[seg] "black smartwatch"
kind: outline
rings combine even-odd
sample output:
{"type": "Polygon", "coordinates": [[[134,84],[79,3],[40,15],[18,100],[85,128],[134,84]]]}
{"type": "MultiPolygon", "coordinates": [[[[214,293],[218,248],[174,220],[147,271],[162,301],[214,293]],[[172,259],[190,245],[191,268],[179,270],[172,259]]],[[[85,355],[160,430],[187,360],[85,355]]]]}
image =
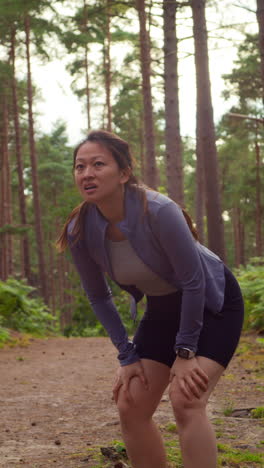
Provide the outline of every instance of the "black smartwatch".
{"type": "Polygon", "coordinates": [[[190,359],[194,357],[195,357],[195,352],[187,348],[181,347],[183,348],[177,348],[176,351],[177,356],[178,356],[184,359],[190,359]]]}

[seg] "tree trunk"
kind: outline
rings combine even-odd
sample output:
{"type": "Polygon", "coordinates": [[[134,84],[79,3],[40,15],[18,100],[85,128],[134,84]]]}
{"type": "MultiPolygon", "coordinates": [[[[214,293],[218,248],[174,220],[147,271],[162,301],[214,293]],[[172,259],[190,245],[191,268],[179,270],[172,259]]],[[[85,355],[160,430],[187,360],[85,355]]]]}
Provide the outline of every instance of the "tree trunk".
{"type": "Polygon", "coordinates": [[[110,57],[111,37],[110,25],[111,13],[111,0],[107,0],[107,13],[106,34],[105,57],[105,77],[106,99],[107,122],[107,130],[111,132],[112,130],[112,122],[111,99],[111,61],[110,57]]]}
{"type": "Polygon", "coordinates": [[[232,211],[233,232],[234,238],[234,243],[235,263],[235,267],[238,267],[245,264],[244,253],[244,226],[242,222],[241,221],[241,213],[240,209],[238,205],[235,205],[232,211]]]}
{"type": "MultiPolygon", "coordinates": [[[[145,168],[145,163],[144,144],[144,131],[143,127],[140,127],[139,134],[139,143],[140,161],[140,176],[141,180],[144,180],[145,168]]],[[[142,115],[141,117],[141,122],[142,120],[142,115]]]]}
{"type": "Polygon", "coordinates": [[[197,128],[200,134],[200,139],[205,178],[206,202],[208,241],[209,248],[224,259],[225,255],[224,242],[224,229],[220,203],[219,180],[218,174],[217,155],[214,124],[209,71],[208,55],[207,34],[205,12],[205,0],[192,0],[191,4],[193,16],[193,28],[195,48],[196,82],[197,92],[197,122],[199,122],[197,128]]]}
{"type": "Polygon", "coordinates": [[[164,13],[163,17],[164,43],[164,79],[165,101],[165,118],[166,164],[166,168],[168,188],[168,193],[170,197],[184,207],[183,171],[182,164],[182,144],[180,130],[179,107],[178,63],[178,43],[176,33],[176,14],[177,4],[176,0],[163,0],[163,9],[164,13]]]}
{"type": "Polygon", "coordinates": [[[262,87],[262,94],[263,106],[264,104],[264,0],[257,0],[257,18],[259,30],[259,46],[261,62],[261,67],[262,87]]]}
{"type": "MultiPolygon", "coordinates": [[[[1,156],[0,179],[0,228],[4,227],[5,221],[4,211],[5,199],[5,184],[6,180],[5,175],[5,170],[3,158],[4,158],[3,144],[2,137],[0,140],[1,156]]],[[[0,235],[0,279],[4,281],[7,279],[7,275],[6,254],[6,235],[2,233],[0,235]]],[[[0,130],[2,134],[2,125],[0,125],[0,130]]]]}
{"type": "Polygon", "coordinates": [[[204,228],[204,222],[205,200],[204,177],[204,166],[202,158],[203,156],[203,152],[201,146],[200,138],[199,123],[197,119],[196,138],[196,172],[195,177],[196,175],[195,182],[195,214],[196,226],[199,239],[200,243],[204,243],[205,239],[204,228]]]}
{"type": "Polygon", "coordinates": [[[89,70],[88,51],[88,47],[86,44],[85,49],[85,78],[86,98],[86,104],[87,116],[87,120],[88,130],[92,129],[91,128],[91,113],[90,98],[90,94],[89,75],[89,70]]]}
{"type": "Polygon", "coordinates": [[[49,233],[49,286],[49,306],[51,309],[54,316],[56,312],[56,288],[54,274],[55,267],[54,256],[54,252],[53,241],[54,237],[53,234],[54,234],[51,230],[49,233]]]}
{"type": "MultiPolygon", "coordinates": [[[[88,50],[88,46],[89,45],[85,44],[84,49],[84,54],[85,74],[85,78],[86,100],[86,104],[87,120],[88,130],[91,129],[91,115],[90,96],[90,92],[89,73],[89,69],[88,50]]],[[[84,19],[83,23],[84,33],[88,32],[87,31],[88,23],[88,12],[87,7],[86,0],[84,0],[83,3],[83,19],[84,19]]]]}
{"type": "Polygon", "coordinates": [[[64,299],[63,286],[63,274],[64,276],[63,264],[62,255],[58,255],[57,258],[58,281],[57,293],[58,295],[58,302],[59,308],[61,312],[60,319],[60,323],[62,330],[65,326],[66,324],[65,320],[64,307],[63,297],[64,299]]]}
{"type": "Polygon", "coordinates": [[[154,125],[150,78],[151,74],[150,59],[150,54],[149,37],[146,28],[145,0],[136,0],[136,4],[138,12],[140,29],[140,45],[141,67],[142,78],[143,100],[144,122],[145,157],[145,181],[147,185],[155,189],[157,186],[157,173],[155,155],[154,125]]]}
{"type": "MultiPolygon", "coordinates": [[[[12,220],[11,213],[10,184],[10,169],[9,164],[8,141],[8,116],[7,99],[5,94],[5,83],[3,83],[4,91],[2,98],[2,107],[1,150],[1,226],[10,225],[12,220]]],[[[0,242],[1,246],[1,278],[5,281],[12,272],[12,243],[10,234],[6,233],[2,233],[0,242]]]]}
{"type": "MultiPolygon", "coordinates": [[[[13,69],[12,84],[13,113],[15,135],[15,143],[17,166],[19,187],[18,188],[18,193],[20,213],[21,225],[27,225],[26,209],[25,190],[23,172],[22,146],[21,141],[21,135],[19,119],[19,111],[17,95],[16,68],[15,70],[15,48],[16,34],[13,28],[11,39],[11,51],[10,55],[13,69]]],[[[22,277],[27,278],[30,282],[30,266],[29,247],[28,238],[26,234],[21,241],[21,271],[22,277]]]]}
{"type": "MultiPolygon", "coordinates": [[[[12,186],[10,164],[10,158],[8,144],[9,127],[9,123],[8,106],[6,101],[4,116],[5,116],[4,122],[5,130],[4,134],[5,136],[4,146],[4,150],[6,154],[6,183],[5,181],[6,187],[6,222],[8,225],[12,225],[12,186]]],[[[6,244],[7,252],[7,272],[8,276],[13,276],[13,241],[12,234],[7,234],[7,246],[6,244]]]]}
{"type": "Polygon", "coordinates": [[[46,270],[44,258],[44,250],[43,233],[41,221],[41,213],[39,197],[39,187],[37,165],[37,157],[35,148],[34,127],[34,123],[32,105],[32,96],[33,94],[32,89],[31,74],[30,51],[30,19],[28,15],[25,18],[26,47],[27,67],[27,85],[28,107],[29,140],[29,147],[31,164],[32,178],[33,199],[34,211],[35,225],[38,259],[39,275],[42,294],[44,299],[48,304],[48,296],[46,282],[47,281],[46,274],[46,270]]]}
{"type": "Polygon", "coordinates": [[[260,257],[262,256],[262,216],[261,195],[261,181],[260,174],[261,166],[260,151],[258,139],[258,132],[256,132],[255,146],[256,154],[256,255],[260,257]]]}

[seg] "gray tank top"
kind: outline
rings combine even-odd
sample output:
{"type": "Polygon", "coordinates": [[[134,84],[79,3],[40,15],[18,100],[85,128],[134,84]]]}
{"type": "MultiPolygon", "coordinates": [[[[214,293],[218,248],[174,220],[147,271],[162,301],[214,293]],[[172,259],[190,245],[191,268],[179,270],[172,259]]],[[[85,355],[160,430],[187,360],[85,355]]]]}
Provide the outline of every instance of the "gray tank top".
{"type": "Polygon", "coordinates": [[[146,295],[157,296],[169,294],[177,290],[174,286],[166,282],[151,270],[138,256],[127,239],[125,240],[115,242],[108,239],[106,239],[106,243],[114,276],[119,283],[125,285],[134,285],[146,295]]]}

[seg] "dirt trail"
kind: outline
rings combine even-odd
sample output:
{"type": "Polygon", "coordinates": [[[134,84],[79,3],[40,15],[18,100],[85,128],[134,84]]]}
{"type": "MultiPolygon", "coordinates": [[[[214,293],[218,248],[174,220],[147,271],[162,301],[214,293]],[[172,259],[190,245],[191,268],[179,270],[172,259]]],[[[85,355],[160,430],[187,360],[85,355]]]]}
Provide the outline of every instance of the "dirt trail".
{"type": "MultiPolygon", "coordinates": [[[[51,338],[46,340],[34,340],[26,347],[7,348],[0,350],[0,403],[1,417],[0,440],[0,466],[7,468],[24,466],[28,468],[48,468],[52,466],[64,468],[92,467],[99,466],[88,456],[89,448],[108,445],[113,439],[122,439],[116,409],[111,399],[111,390],[117,364],[115,350],[107,338],[51,338]]],[[[238,353],[210,400],[210,416],[213,422],[225,418],[221,428],[222,434],[218,441],[258,452],[259,441],[264,439],[262,432],[261,421],[250,418],[224,417],[223,412],[237,408],[254,408],[263,405],[263,391],[258,373],[259,360],[238,353]]],[[[156,420],[161,427],[174,420],[166,393],[155,415],[156,420]]],[[[247,337],[245,346],[254,350],[255,337],[247,337]]]]}

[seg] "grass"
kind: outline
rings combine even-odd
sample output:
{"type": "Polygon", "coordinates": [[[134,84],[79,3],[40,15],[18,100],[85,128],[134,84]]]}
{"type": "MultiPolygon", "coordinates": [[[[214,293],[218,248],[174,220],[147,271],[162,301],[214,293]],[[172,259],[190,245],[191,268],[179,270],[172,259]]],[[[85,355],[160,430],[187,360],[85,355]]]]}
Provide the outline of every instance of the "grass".
{"type": "Polygon", "coordinates": [[[251,416],[256,419],[264,418],[264,407],[258,407],[254,409],[251,412],[251,416]]]}
{"type": "Polygon", "coordinates": [[[228,402],[227,402],[223,410],[224,417],[225,416],[231,416],[234,410],[234,403],[230,401],[228,402]]]}
{"type": "Polygon", "coordinates": [[[259,343],[259,344],[264,346],[264,338],[263,338],[260,337],[256,339],[256,342],[259,343]]]}
{"type": "Polygon", "coordinates": [[[239,468],[250,468],[263,466],[264,459],[262,454],[254,453],[247,450],[241,450],[235,449],[229,445],[223,444],[218,444],[218,449],[219,455],[218,460],[219,466],[233,466],[239,468]]]}
{"type": "Polygon", "coordinates": [[[220,418],[217,418],[213,419],[212,423],[216,426],[220,426],[224,424],[224,420],[220,418]]]}
{"type": "Polygon", "coordinates": [[[167,432],[173,433],[177,433],[178,432],[177,427],[178,426],[174,423],[170,423],[172,422],[169,423],[168,422],[164,428],[167,432]]]}
{"type": "Polygon", "coordinates": [[[21,362],[25,360],[24,357],[20,356],[19,355],[16,359],[17,361],[21,361],[21,362]]]}
{"type": "MultiPolygon", "coordinates": [[[[218,467],[250,468],[262,468],[264,460],[262,454],[258,453],[254,453],[245,449],[235,449],[230,445],[218,443],[218,467]]],[[[85,453],[83,452],[72,454],[70,458],[75,459],[80,458],[80,461],[84,462],[86,457],[88,462],[93,464],[93,468],[109,468],[113,466],[113,462],[112,462],[101,454],[99,445],[94,447],[85,448],[85,453]]],[[[169,466],[171,468],[183,468],[183,465],[178,441],[176,437],[175,440],[167,440],[165,444],[169,466]]],[[[110,442],[107,445],[116,447],[116,451],[121,450],[121,455],[124,448],[123,442],[115,440],[110,442]]],[[[120,460],[124,460],[124,463],[131,468],[129,461],[120,456],[120,460]]]]}

